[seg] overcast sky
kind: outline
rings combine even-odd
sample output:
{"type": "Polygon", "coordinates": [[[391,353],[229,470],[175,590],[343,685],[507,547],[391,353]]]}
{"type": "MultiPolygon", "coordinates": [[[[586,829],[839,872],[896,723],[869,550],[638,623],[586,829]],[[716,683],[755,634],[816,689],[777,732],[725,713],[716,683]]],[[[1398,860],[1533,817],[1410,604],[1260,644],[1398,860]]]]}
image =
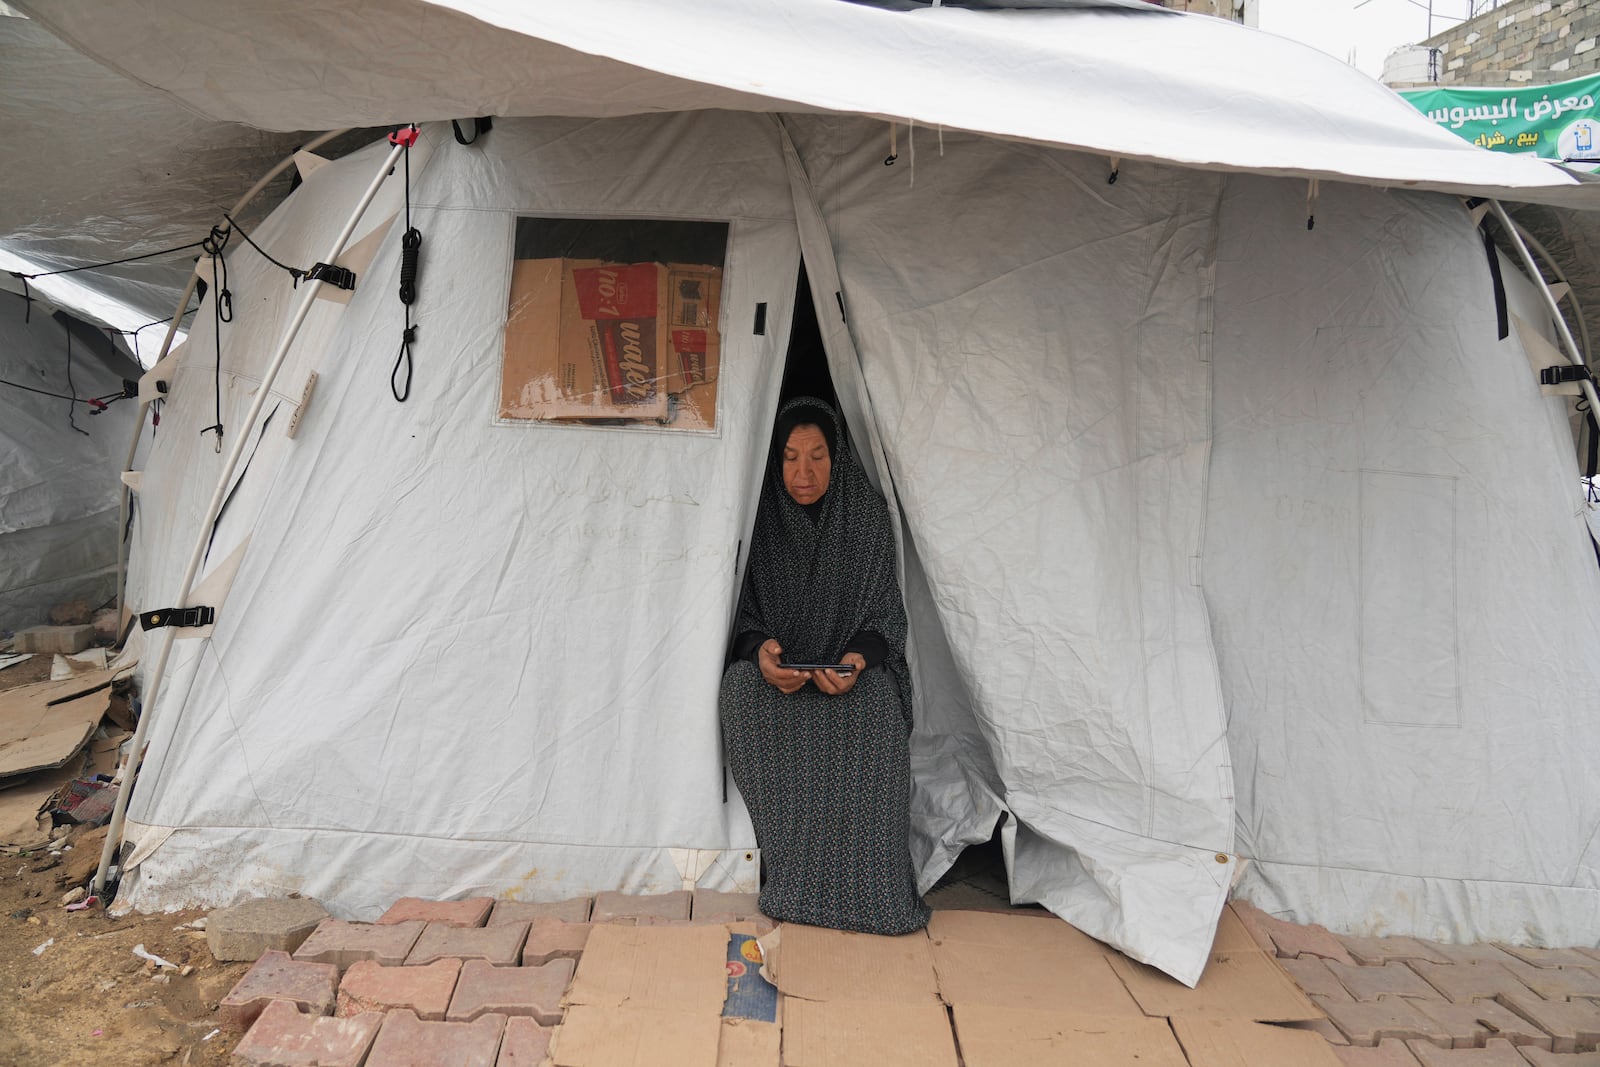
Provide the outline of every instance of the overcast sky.
{"type": "MultiPolygon", "coordinates": [[[[1358,7],[1359,0],[1259,0],[1259,29],[1310,44],[1342,60],[1348,61],[1375,78],[1380,76],[1385,57],[1397,46],[1421,41],[1428,36],[1428,0],[1370,0],[1358,7]]],[[[1432,0],[1434,33],[1442,32],[1457,24],[1467,13],[1470,0],[1432,0]]]]}

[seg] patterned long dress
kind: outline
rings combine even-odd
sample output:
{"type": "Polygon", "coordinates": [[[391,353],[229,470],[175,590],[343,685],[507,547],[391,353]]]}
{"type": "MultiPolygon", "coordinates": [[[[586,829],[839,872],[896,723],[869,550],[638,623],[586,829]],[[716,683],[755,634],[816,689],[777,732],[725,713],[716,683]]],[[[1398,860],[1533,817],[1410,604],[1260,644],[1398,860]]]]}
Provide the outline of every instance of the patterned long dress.
{"type": "Polygon", "coordinates": [[[906,620],[896,578],[894,542],[887,507],[849,453],[831,408],[809,398],[787,404],[783,412],[808,403],[834,420],[836,445],[828,488],[815,517],[791,499],[781,483],[781,442],[768,462],[737,629],[775,636],[790,662],[837,662],[848,641],[863,630],[881,634],[890,649],[882,664],[865,670],[847,693],[831,697],[810,684],[788,696],[766,682],[755,663],[738,659],[726,669],[721,689],[720,712],[729,767],[751,814],[766,871],[759,907],[773,919],[880,934],[903,934],[925,927],[930,912],[917,894],[909,849],[911,684],[905,661],[906,620]]]}

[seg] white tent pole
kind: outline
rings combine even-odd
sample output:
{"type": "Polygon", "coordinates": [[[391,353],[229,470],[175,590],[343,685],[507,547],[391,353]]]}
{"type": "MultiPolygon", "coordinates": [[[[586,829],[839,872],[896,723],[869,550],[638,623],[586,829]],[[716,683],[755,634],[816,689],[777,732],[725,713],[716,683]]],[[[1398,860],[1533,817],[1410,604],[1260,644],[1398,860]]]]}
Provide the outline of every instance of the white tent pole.
{"type": "MultiPolygon", "coordinates": [[[[299,152],[313,150],[348,131],[344,128],[320,134],[280,161],[258,180],[234,205],[226,216],[235,216],[275,179],[292,165],[299,152]]],[[[116,576],[116,602],[119,638],[125,604],[127,545],[125,536],[130,506],[130,490],[126,484],[120,484],[117,569],[116,576]]],[[[179,301],[156,359],[157,363],[168,354],[189,300],[195,290],[198,274],[192,272],[179,301]]],[[[138,414],[121,473],[125,474],[131,471],[150,405],[149,401],[141,400],[138,414]]]]}
{"type": "MultiPolygon", "coordinates": [[[[248,443],[249,436],[269,396],[273,384],[323,283],[320,279],[313,279],[304,288],[301,301],[258,386],[242,428],[234,433],[233,442],[217,481],[172,607],[178,609],[185,608],[210,539],[211,529],[221,510],[230,481],[248,443]]],[[[161,684],[174,639],[171,626],[160,630],[160,649],[143,693],[143,706],[134,735],[128,765],[117,796],[91,893],[98,896],[103,890],[111,859],[120,843],[125,814],[148,729],[155,714],[161,684]]],[[[406,147],[397,144],[388,154],[321,262],[335,262],[385,179],[392,171],[406,147]]]]}
{"type": "MultiPolygon", "coordinates": [[[[1518,229],[1512,222],[1498,200],[1489,201],[1492,210],[1517,250],[1526,270],[1545,303],[1553,319],[1573,365],[1585,366],[1583,356],[1553,295],[1544,281],[1543,275],[1518,229]]],[[[1593,380],[1586,380],[1579,383],[1592,411],[1600,411],[1600,403],[1593,380]]]]}

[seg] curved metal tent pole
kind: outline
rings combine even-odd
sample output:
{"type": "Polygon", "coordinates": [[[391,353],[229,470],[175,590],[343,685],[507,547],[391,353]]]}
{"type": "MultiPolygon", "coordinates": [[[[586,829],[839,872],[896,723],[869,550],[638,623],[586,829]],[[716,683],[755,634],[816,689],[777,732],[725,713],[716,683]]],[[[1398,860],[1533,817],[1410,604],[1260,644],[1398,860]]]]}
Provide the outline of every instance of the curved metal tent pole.
{"type": "MultiPolygon", "coordinates": [[[[220,511],[228,487],[277,376],[323,283],[320,279],[311,279],[302,291],[302,298],[255,392],[255,398],[230,449],[199,530],[172,608],[186,608],[207,547],[211,528],[220,511]]],[[[161,628],[158,654],[144,689],[144,705],[133,738],[127,771],[117,796],[91,893],[98,896],[103,890],[111,860],[120,842],[126,811],[148,729],[155,715],[161,684],[174,639],[172,628],[161,628]]],[[[386,157],[321,262],[335,263],[385,179],[392,173],[406,147],[398,143],[386,157]]]]}
{"type": "MultiPolygon", "coordinates": [[[[323,133],[307,142],[267,171],[233,206],[224,218],[237,216],[267,185],[291,166],[299,152],[312,151],[348,131],[348,127],[323,133]]],[[[116,578],[117,623],[120,635],[125,604],[125,587],[128,544],[126,534],[129,518],[131,489],[121,482],[119,498],[118,550],[116,578]]],[[[195,291],[198,274],[192,272],[181,296],[156,359],[157,363],[168,354],[189,300],[195,291]]],[[[132,471],[135,456],[150,405],[149,401],[141,400],[133,432],[119,477],[132,471]]]]}
{"type": "MultiPolygon", "coordinates": [[[[1499,201],[1491,199],[1489,203],[1491,209],[1512,242],[1554,321],[1572,364],[1576,366],[1585,366],[1584,355],[1580,349],[1562,313],[1520,231],[1512,221],[1499,201]]],[[[1579,383],[1592,411],[1600,411],[1600,400],[1597,396],[1593,380],[1586,380],[1579,383]]]]}

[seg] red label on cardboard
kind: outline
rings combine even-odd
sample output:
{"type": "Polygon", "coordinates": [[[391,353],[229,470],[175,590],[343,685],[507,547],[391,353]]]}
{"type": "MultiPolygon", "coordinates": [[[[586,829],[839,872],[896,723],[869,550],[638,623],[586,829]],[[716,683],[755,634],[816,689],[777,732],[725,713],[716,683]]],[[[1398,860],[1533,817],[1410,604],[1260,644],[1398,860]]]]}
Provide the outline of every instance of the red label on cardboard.
{"type": "Polygon", "coordinates": [[[657,314],[657,266],[651,263],[610,265],[574,269],[572,273],[581,316],[592,321],[627,319],[654,319],[657,314]]]}
{"type": "Polygon", "coordinates": [[[653,400],[656,395],[657,372],[655,342],[655,322],[653,318],[629,318],[617,320],[597,320],[594,327],[600,343],[607,382],[612,401],[617,404],[638,404],[653,400]]]}

